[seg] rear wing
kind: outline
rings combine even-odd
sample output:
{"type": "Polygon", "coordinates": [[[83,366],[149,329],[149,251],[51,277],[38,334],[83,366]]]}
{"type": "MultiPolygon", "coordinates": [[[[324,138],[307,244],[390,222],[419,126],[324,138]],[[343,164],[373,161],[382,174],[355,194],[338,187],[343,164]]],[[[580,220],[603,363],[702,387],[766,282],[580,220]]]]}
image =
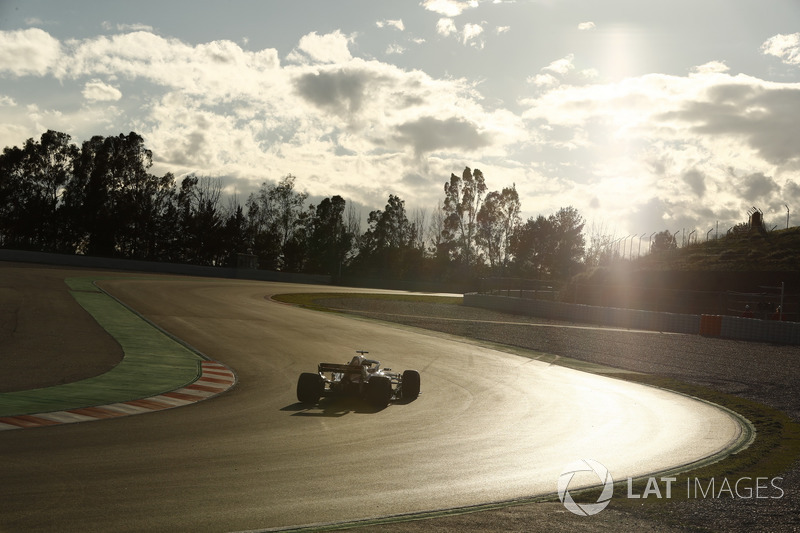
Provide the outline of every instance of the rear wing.
{"type": "Polygon", "coordinates": [[[318,372],[321,373],[328,373],[326,372],[349,374],[361,374],[361,366],[352,366],[348,364],[320,363],[318,366],[318,372]]]}

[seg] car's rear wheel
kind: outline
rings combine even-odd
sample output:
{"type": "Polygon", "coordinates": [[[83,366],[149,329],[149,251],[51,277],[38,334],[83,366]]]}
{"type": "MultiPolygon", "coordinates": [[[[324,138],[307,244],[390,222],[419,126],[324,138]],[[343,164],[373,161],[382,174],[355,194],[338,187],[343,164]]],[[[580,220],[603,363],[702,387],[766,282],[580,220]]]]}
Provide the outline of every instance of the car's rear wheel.
{"type": "Polygon", "coordinates": [[[316,404],[322,395],[324,387],[324,383],[319,374],[309,373],[302,373],[299,378],[297,386],[297,397],[300,402],[306,404],[316,404]]]}
{"type": "Polygon", "coordinates": [[[420,373],[414,370],[407,370],[402,373],[401,390],[401,396],[404,401],[413,401],[419,396],[420,390],[420,373]]]}
{"type": "Polygon", "coordinates": [[[390,378],[383,376],[377,376],[370,379],[367,384],[366,395],[367,401],[376,408],[385,408],[389,403],[392,396],[392,387],[390,378]]]}

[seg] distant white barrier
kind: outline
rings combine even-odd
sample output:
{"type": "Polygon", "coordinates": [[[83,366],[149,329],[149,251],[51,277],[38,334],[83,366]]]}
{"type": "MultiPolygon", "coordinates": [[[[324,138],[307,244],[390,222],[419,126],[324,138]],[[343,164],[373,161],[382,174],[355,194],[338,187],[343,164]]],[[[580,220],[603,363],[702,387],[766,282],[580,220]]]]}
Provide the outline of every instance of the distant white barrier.
{"type": "Polygon", "coordinates": [[[556,320],[589,323],[617,327],[679,333],[698,334],[741,340],[787,344],[800,344],[800,323],[725,316],[684,314],[604,307],[522,298],[474,293],[464,294],[464,305],[517,314],[527,315],[556,320]]]}

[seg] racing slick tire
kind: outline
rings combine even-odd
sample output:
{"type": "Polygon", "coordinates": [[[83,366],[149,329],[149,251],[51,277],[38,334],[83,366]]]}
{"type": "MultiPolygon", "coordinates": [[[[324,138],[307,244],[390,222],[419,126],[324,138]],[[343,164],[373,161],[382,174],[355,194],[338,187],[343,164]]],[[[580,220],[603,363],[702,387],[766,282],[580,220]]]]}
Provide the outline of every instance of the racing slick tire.
{"type": "Polygon", "coordinates": [[[401,388],[401,398],[406,401],[413,401],[419,396],[420,390],[420,373],[414,370],[407,370],[402,373],[401,388]]]}
{"type": "Polygon", "coordinates": [[[324,387],[324,383],[319,374],[311,373],[302,373],[299,378],[297,386],[297,398],[301,403],[308,404],[316,404],[322,395],[324,387]]]}
{"type": "Polygon", "coordinates": [[[383,376],[377,376],[370,379],[367,384],[366,395],[367,401],[376,408],[385,408],[389,403],[393,393],[392,386],[390,378],[383,376]]]}

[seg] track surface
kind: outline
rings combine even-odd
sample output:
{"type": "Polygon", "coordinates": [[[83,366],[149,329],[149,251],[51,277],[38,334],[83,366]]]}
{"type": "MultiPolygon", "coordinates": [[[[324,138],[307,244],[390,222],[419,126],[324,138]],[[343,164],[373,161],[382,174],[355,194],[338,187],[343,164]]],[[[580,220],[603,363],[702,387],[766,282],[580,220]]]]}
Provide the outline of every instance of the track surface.
{"type": "Polygon", "coordinates": [[[722,449],[738,436],[739,425],[725,413],[696,401],[669,393],[566,369],[422,332],[287,306],[268,300],[268,294],[304,290],[302,286],[192,279],[177,281],[131,280],[102,282],[102,286],[161,327],[237,370],[238,386],[222,396],[189,407],[95,423],[10,432],[0,435],[4,459],[0,472],[0,530],[37,529],[88,531],[195,530],[230,531],[336,521],[488,502],[554,492],[561,468],[578,459],[590,458],[603,463],[617,480],[694,461],[722,449]],[[421,371],[423,394],[417,401],[375,412],[354,402],[327,402],[321,408],[305,409],[296,403],[295,388],[298,373],[314,369],[320,360],[343,362],[357,349],[366,349],[396,370],[414,368],[421,371]]]}

